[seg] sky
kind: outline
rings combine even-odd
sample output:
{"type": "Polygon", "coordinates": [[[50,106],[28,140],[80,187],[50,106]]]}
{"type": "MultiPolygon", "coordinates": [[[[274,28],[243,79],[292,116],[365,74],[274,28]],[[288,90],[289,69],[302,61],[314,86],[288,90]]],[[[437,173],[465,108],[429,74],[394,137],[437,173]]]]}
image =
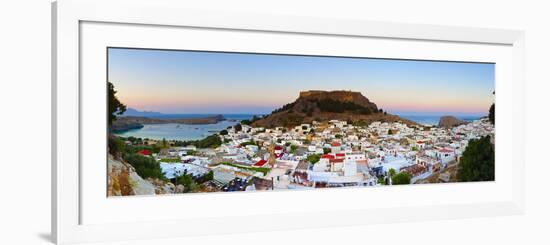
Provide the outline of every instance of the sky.
{"type": "Polygon", "coordinates": [[[494,100],[494,64],[456,62],[357,58],[286,55],[207,52],[139,49],[108,48],[108,80],[114,84],[119,100],[131,108],[139,110],[175,114],[210,114],[214,113],[231,114],[266,114],[283,105],[294,101],[298,96],[300,91],[311,90],[348,90],[360,92],[379,107],[390,113],[402,115],[452,115],[459,116],[474,115],[479,116],[486,115],[490,106],[494,100]]]}

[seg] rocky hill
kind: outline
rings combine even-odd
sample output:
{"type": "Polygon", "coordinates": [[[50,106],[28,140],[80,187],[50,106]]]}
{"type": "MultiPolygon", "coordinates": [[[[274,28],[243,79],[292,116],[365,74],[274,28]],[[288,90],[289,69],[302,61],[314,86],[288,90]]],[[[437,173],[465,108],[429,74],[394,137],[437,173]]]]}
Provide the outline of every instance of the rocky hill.
{"type": "Polygon", "coordinates": [[[450,128],[458,126],[464,124],[468,123],[453,116],[442,116],[439,121],[439,127],[450,128]]]}
{"type": "Polygon", "coordinates": [[[364,96],[360,92],[348,91],[325,91],[314,90],[310,91],[304,91],[300,92],[299,97],[293,102],[285,105],[280,108],[275,110],[269,115],[253,122],[253,126],[270,127],[275,127],[280,126],[289,127],[299,125],[303,123],[310,123],[313,121],[328,121],[333,119],[350,121],[354,123],[367,124],[375,121],[390,122],[395,122],[400,121],[410,125],[417,124],[411,121],[401,118],[395,115],[388,114],[379,109],[377,105],[364,96]]]}

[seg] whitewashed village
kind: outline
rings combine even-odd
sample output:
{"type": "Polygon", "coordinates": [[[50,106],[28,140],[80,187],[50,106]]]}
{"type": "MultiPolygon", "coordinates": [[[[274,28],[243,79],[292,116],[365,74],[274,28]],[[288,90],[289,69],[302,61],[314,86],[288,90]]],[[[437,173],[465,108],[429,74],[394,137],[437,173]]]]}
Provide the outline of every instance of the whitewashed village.
{"type": "MultiPolygon", "coordinates": [[[[163,174],[173,182],[181,175],[187,175],[197,179],[209,174],[211,178],[202,184],[204,188],[199,188],[208,192],[225,191],[250,191],[308,189],[334,187],[381,186],[385,185],[456,182],[456,170],[462,155],[470,140],[494,135],[494,127],[486,117],[466,124],[450,128],[415,125],[409,126],[400,122],[374,122],[366,126],[355,126],[339,120],[333,120],[322,123],[314,121],[310,124],[303,124],[290,128],[279,127],[273,128],[254,127],[240,124],[229,128],[215,135],[223,142],[219,147],[201,149],[194,146],[174,146],[168,141],[169,146],[156,153],[146,150],[137,153],[155,158],[160,164],[163,174]],[[406,176],[403,178],[394,178],[398,176],[406,176]]],[[[176,183],[165,188],[179,188],[183,191],[186,187],[176,183]]],[[[155,140],[148,140],[145,144],[160,144],[155,140]]],[[[133,144],[130,140],[125,144],[133,144]]],[[[165,191],[169,193],[179,191],[165,191]]]]}

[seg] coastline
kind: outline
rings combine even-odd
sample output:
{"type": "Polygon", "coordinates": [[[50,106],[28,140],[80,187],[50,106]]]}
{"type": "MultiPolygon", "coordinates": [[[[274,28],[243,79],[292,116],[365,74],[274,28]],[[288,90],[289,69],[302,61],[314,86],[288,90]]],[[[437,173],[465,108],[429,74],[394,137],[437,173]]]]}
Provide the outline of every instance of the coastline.
{"type": "MultiPolygon", "coordinates": [[[[161,140],[164,138],[167,140],[177,140],[181,141],[192,140],[199,140],[219,132],[222,130],[239,123],[243,120],[250,120],[255,114],[170,114],[166,114],[166,117],[172,117],[177,116],[181,118],[185,117],[197,119],[199,116],[212,115],[222,115],[223,119],[215,123],[193,124],[187,124],[175,122],[166,119],[160,120],[155,119],[155,123],[145,123],[138,127],[129,128],[125,130],[113,130],[114,134],[121,137],[133,137],[146,138],[154,140],[161,140]]],[[[441,116],[437,115],[396,115],[415,122],[421,125],[427,125],[437,127],[441,116]]],[[[456,117],[467,122],[471,122],[480,118],[479,116],[458,116],[456,117]]]]}

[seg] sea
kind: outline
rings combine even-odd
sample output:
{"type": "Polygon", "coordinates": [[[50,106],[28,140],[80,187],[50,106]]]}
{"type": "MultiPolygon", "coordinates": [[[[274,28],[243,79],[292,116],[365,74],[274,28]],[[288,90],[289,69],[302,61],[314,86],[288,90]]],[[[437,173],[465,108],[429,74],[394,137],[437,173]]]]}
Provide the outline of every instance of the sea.
{"type": "MultiPolygon", "coordinates": [[[[124,137],[134,136],[135,137],[146,138],[160,140],[164,139],[171,140],[180,140],[184,141],[191,140],[199,140],[234,125],[245,119],[250,119],[256,114],[222,114],[225,119],[215,124],[197,124],[193,125],[189,124],[179,124],[175,123],[163,124],[144,124],[144,127],[140,129],[135,129],[115,134],[124,137]]],[[[438,125],[441,115],[402,115],[396,114],[401,117],[418,123],[424,125],[438,125]]],[[[219,114],[160,114],[162,115],[149,116],[153,118],[169,119],[180,118],[200,118],[217,115],[219,114]]],[[[479,119],[479,116],[455,116],[459,119],[470,122],[479,119]]]]}
{"type": "MultiPolygon", "coordinates": [[[[192,140],[197,140],[202,139],[210,135],[217,133],[222,130],[235,125],[243,120],[250,119],[255,115],[253,114],[222,114],[225,119],[215,124],[180,124],[176,123],[160,124],[144,124],[143,128],[121,132],[115,134],[124,137],[129,137],[129,136],[159,140],[165,139],[168,140],[179,140],[183,141],[192,140]]],[[[150,116],[148,117],[163,119],[188,118],[201,118],[218,115],[220,114],[159,114],[161,115],[150,116]]]]}
{"type": "MultiPolygon", "coordinates": [[[[405,115],[396,114],[401,117],[415,122],[419,124],[426,125],[430,125],[435,126],[439,124],[440,117],[445,116],[443,115],[405,115]]],[[[458,119],[469,122],[480,119],[480,116],[454,116],[458,119]]]]}

